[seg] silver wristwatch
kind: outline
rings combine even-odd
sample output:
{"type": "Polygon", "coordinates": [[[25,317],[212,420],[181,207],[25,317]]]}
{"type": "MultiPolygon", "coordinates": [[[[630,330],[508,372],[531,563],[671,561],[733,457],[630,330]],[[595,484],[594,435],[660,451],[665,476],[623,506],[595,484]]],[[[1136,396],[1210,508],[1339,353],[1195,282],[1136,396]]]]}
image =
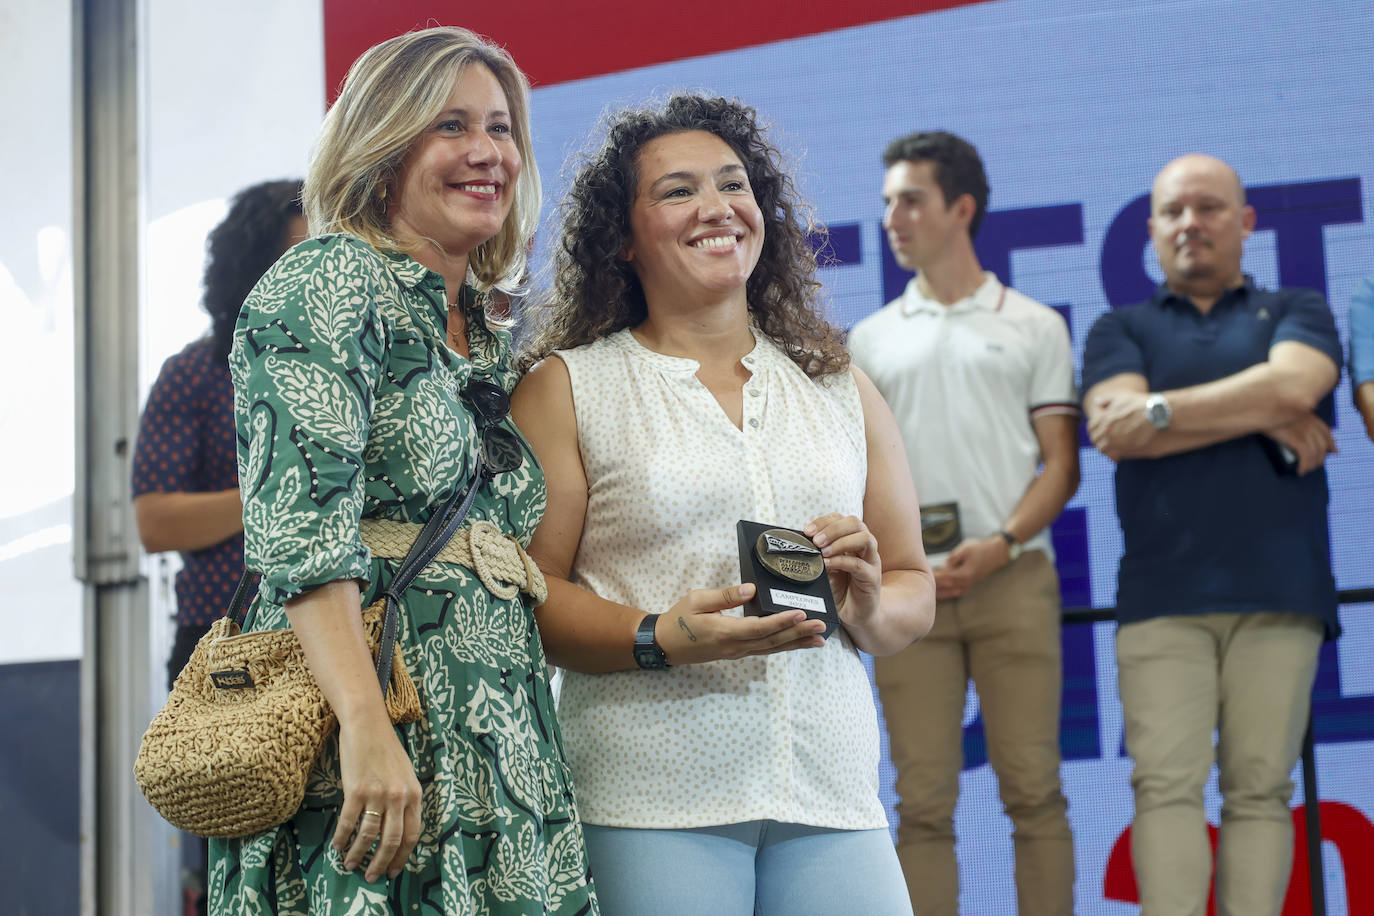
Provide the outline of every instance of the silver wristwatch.
{"type": "Polygon", "coordinates": [[[1162,393],[1151,393],[1145,401],[1145,410],[1147,418],[1157,431],[1163,431],[1168,429],[1171,421],[1172,411],[1168,401],[1162,393]]]}

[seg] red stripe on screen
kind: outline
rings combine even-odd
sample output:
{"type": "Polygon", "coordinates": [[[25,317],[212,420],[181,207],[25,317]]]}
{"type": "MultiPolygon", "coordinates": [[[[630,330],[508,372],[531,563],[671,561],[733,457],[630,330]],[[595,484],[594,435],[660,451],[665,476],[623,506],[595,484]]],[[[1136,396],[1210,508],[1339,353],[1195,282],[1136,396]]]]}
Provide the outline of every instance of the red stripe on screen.
{"type": "Polygon", "coordinates": [[[515,3],[464,4],[414,0],[324,0],[325,75],[328,100],[332,101],[350,65],[366,48],[394,35],[428,25],[463,25],[505,46],[538,87],[665,62],[790,39],[870,23],[980,3],[989,0],[856,0],[846,3],[812,0],[745,0],[722,7],[691,8],[642,0],[602,0],[595,2],[537,0],[515,3]]]}

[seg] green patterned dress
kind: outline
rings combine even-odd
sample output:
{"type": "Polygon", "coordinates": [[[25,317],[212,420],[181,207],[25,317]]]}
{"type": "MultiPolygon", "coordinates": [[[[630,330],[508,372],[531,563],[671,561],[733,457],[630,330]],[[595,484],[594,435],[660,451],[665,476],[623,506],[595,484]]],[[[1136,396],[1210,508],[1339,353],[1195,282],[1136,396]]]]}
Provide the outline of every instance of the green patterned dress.
{"type": "MultiPolygon", "coordinates": [[[[408,257],[384,254],[350,236],[326,236],[297,245],[254,288],[239,319],[231,355],[249,567],[265,572],[254,629],[286,627],[284,601],[341,577],[366,581],[362,603],[369,604],[394,574],[398,561],[373,559],[359,537],[359,519],[372,516],[420,523],[473,474],[479,430],[459,393],[474,372],[510,390],[516,380],[507,332],[489,327],[479,307],[466,307],[471,361],[446,347],[446,302],[442,278],[408,257]]],[[[400,877],[366,883],[362,868],[347,873],[330,843],[342,798],[337,741],[330,741],[311,776],[303,806],[291,820],[255,836],[211,843],[210,908],[216,914],[350,914],[596,914],[597,910],[542,650],[528,598],[497,599],[463,566],[433,561],[405,594],[401,632],[406,658],[426,709],[420,721],[397,728],[423,789],[421,838],[400,877]]],[[[546,506],[543,473],[528,453],[523,466],[482,487],[468,519],[488,520],[527,544],[546,506]]]]}

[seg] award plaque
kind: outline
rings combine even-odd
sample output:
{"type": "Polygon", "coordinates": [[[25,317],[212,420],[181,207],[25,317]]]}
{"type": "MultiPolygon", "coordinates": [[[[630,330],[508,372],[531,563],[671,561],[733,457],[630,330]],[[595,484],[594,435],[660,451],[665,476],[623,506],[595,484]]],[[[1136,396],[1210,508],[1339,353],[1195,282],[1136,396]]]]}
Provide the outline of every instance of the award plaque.
{"type": "Polygon", "coordinates": [[[920,513],[923,545],[927,555],[949,552],[962,541],[962,534],[959,510],[957,501],[920,507],[920,513]]]}
{"type": "Polygon", "coordinates": [[[834,633],[839,624],[838,613],[821,552],[801,531],[742,520],[737,523],[742,582],[754,583],[757,592],[745,605],[745,614],[763,616],[794,609],[805,611],[808,619],[822,620],[826,626],[823,636],[827,638],[834,633]]]}

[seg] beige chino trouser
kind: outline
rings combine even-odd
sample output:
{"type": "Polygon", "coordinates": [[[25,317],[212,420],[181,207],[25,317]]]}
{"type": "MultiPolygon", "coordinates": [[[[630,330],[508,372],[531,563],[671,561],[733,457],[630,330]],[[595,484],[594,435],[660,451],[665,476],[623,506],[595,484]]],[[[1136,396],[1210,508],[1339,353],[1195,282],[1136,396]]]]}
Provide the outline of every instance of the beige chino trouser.
{"type": "Polygon", "coordinates": [[[1310,708],[1310,696],[1323,634],[1321,621],[1313,617],[1268,612],[1167,616],[1123,625],[1118,629],[1116,647],[1128,752],[1134,760],[1132,783],[1136,807],[1131,848],[1144,916],[1204,916],[1213,863],[1206,827],[1203,793],[1213,762],[1219,765],[1219,786],[1223,801],[1216,865],[1216,891],[1219,916],[1278,916],[1291,872],[1293,835],[1289,802],[1294,791],[1290,776],[1297,760],[1310,708]]]}
{"type": "Polygon", "coordinates": [[[916,916],[954,916],[958,911],[958,880],[953,819],[962,765],[962,719],[970,677],[978,691],[990,764],[998,777],[1000,796],[1013,825],[1016,895],[1021,916],[1069,916],[1073,911],[1073,848],[1060,781],[1058,735],[1062,680],[1059,579],[1045,553],[1031,550],[977,583],[964,597],[938,602],[934,624],[929,636],[898,654],[875,659],[875,679],[882,703],[897,777],[898,851],[916,916]]]}

